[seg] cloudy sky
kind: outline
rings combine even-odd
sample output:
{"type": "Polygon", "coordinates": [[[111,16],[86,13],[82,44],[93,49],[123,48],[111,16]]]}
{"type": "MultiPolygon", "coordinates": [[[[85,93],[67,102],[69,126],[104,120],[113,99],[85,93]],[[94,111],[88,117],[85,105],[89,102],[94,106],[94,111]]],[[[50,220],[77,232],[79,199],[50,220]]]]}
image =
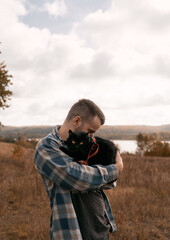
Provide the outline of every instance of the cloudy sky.
{"type": "Polygon", "coordinates": [[[34,125],[52,125],[61,124],[73,103],[82,98],[89,98],[98,104],[106,115],[106,124],[116,125],[137,124],[159,125],[170,123],[170,0],[164,0],[66,0],[0,0],[0,48],[1,52],[0,61],[4,60],[10,73],[13,77],[13,84],[11,88],[13,94],[9,109],[0,110],[0,121],[5,125],[19,126],[34,125]]]}

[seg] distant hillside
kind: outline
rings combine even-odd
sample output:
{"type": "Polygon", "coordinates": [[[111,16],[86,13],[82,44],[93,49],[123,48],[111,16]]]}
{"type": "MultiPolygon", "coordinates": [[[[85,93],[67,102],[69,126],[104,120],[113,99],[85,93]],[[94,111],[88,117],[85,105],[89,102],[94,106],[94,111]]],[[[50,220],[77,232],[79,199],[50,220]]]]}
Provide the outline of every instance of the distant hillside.
{"type": "MultiPolygon", "coordinates": [[[[170,124],[166,125],[155,126],[137,125],[123,125],[117,126],[105,125],[100,128],[96,133],[95,135],[101,136],[101,137],[109,139],[114,139],[135,140],[136,136],[139,132],[144,133],[157,133],[161,136],[163,140],[170,140],[170,124]]],[[[45,136],[49,133],[50,133],[54,126],[34,126],[18,127],[6,126],[0,129],[0,137],[3,138],[16,138],[20,136],[23,136],[29,138],[41,138],[45,136]]]]}
{"type": "Polygon", "coordinates": [[[96,133],[96,135],[109,139],[117,139],[131,140],[135,140],[136,138],[136,136],[139,132],[149,134],[159,134],[162,138],[164,140],[170,140],[170,124],[166,125],[155,126],[139,125],[125,125],[115,126],[111,126],[105,125],[107,126],[102,126],[96,133]]]}
{"type": "Polygon", "coordinates": [[[41,138],[45,136],[49,133],[51,132],[54,127],[55,126],[29,126],[21,127],[5,126],[6,127],[2,127],[0,131],[0,137],[16,138],[20,136],[23,136],[29,138],[41,138]]]}

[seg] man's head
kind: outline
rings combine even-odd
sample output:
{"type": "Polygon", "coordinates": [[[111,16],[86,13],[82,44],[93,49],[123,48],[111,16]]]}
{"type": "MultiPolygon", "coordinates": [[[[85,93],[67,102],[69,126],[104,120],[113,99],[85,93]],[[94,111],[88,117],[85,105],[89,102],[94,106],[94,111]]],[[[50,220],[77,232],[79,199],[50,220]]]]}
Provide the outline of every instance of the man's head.
{"type": "Polygon", "coordinates": [[[99,107],[93,102],[91,100],[85,99],[81,99],[72,106],[68,114],[64,123],[64,125],[70,128],[73,132],[82,131],[91,133],[91,134],[95,132],[100,126],[104,124],[105,120],[105,117],[103,113],[99,107]]]}

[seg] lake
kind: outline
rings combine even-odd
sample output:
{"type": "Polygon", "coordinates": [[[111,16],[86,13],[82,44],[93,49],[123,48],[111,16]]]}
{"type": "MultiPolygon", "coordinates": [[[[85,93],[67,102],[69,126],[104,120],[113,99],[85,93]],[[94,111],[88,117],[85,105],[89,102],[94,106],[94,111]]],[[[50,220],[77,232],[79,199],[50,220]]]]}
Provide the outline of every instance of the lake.
{"type": "MultiPolygon", "coordinates": [[[[137,149],[137,142],[134,140],[113,140],[115,144],[118,144],[120,149],[120,152],[124,152],[135,153],[137,149]]],[[[170,143],[170,141],[166,141],[169,143],[170,143]]]]}
{"type": "Polygon", "coordinates": [[[120,149],[120,152],[124,152],[135,153],[137,148],[137,144],[135,140],[113,140],[116,145],[117,143],[120,149]]]}

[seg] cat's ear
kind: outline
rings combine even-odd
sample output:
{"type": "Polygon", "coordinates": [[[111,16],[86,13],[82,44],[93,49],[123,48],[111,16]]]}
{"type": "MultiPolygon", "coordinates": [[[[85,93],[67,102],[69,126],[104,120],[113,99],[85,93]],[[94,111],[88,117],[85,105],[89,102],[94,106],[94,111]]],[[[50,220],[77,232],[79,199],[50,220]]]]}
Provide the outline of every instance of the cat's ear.
{"type": "Polygon", "coordinates": [[[72,134],[73,134],[72,130],[69,130],[69,135],[72,134]]]}

